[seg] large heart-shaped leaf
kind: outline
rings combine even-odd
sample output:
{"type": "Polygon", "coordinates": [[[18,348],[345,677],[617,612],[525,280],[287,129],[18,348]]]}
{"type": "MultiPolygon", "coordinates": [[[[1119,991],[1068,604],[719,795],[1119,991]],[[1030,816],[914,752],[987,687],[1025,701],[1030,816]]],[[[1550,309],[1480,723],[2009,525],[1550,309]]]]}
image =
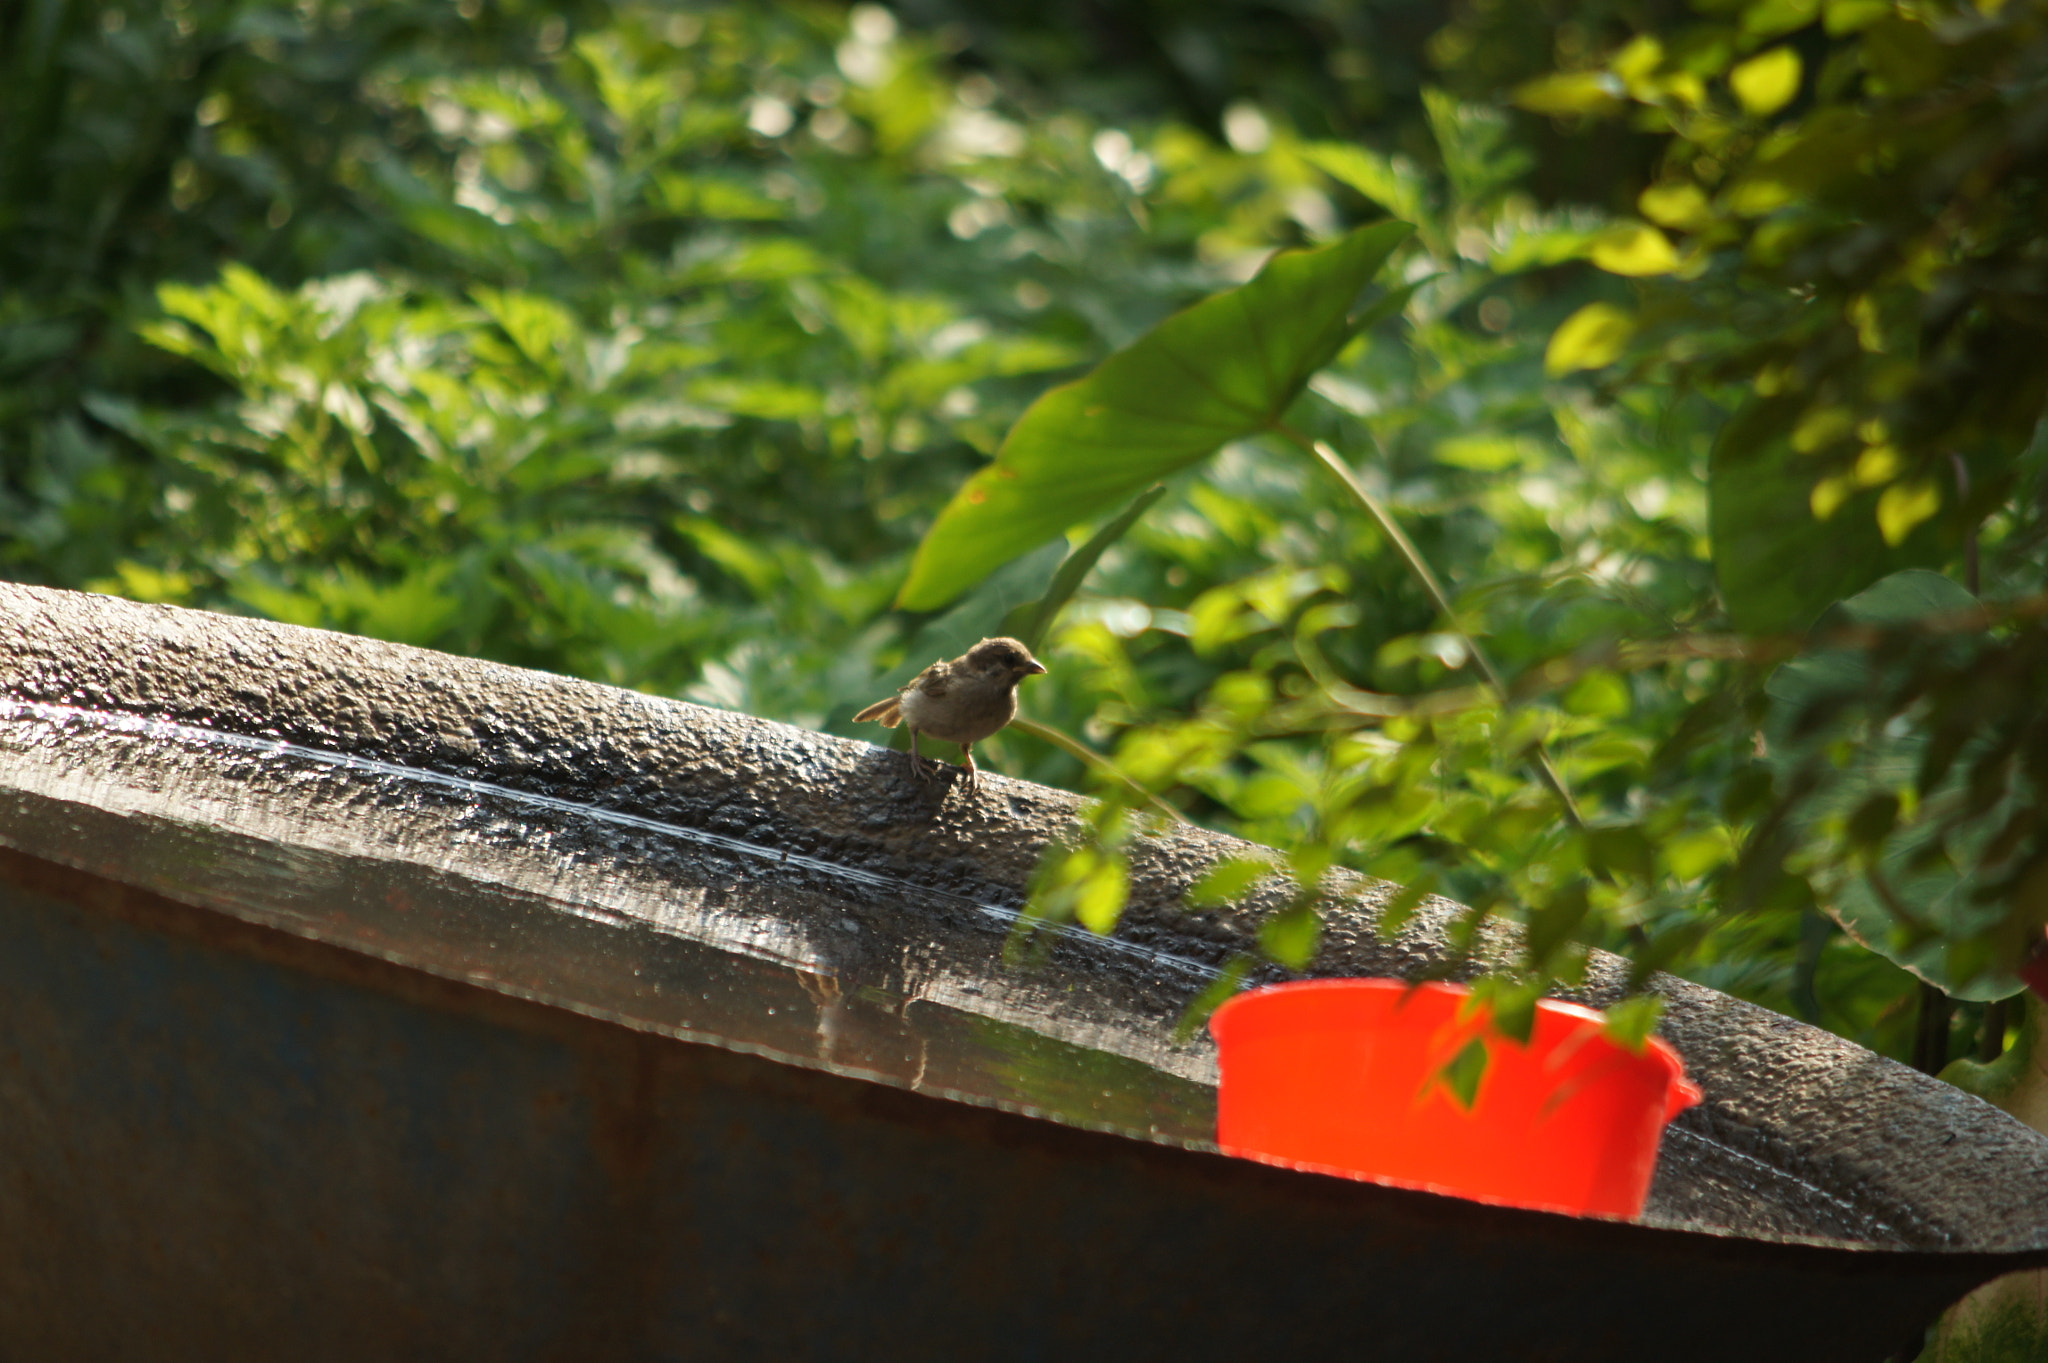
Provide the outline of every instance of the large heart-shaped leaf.
{"type": "Polygon", "coordinates": [[[1277,254],[1253,280],[1171,316],[1081,379],[1043,394],[1013,427],[992,463],[969,479],[938,519],[917,552],[897,605],[927,611],[943,605],[1010,558],[1118,505],[1144,486],[1278,420],[1316,371],[1329,363],[1350,339],[1406,298],[1399,294],[1371,309],[1358,309],[1359,295],[1412,227],[1391,220],[1361,229],[1325,248],[1277,254]]]}

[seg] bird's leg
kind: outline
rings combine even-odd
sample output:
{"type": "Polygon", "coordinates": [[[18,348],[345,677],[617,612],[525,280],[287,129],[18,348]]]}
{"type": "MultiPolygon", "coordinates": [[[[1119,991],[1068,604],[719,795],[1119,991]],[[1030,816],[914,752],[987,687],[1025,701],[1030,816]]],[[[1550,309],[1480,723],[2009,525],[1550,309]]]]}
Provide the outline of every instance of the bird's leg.
{"type": "Polygon", "coordinates": [[[924,759],[919,752],[918,743],[919,731],[913,726],[910,730],[910,754],[913,773],[921,780],[928,782],[933,779],[933,771],[926,766],[928,759],[924,759]]]}
{"type": "Polygon", "coordinates": [[[967,791],[972,792],[978,792],[978,769],[971,755],[971,744],[961,744],[966,777],[967,791]]]}

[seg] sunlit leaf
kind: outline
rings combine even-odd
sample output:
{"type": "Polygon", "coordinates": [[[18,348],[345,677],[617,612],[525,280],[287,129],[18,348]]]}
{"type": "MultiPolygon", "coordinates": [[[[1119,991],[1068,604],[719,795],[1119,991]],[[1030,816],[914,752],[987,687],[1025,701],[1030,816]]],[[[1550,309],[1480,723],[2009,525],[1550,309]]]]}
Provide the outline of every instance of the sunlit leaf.
{"type": "Polygon", "coordinates": [[[1614,112],[1625,107],[1624,87],[1620,79],[1606,72],[1588,71],[1547,75],[1520,85],[1511,94],[1512,102],[1532,112],[1551,116],[1596,115],[1614,112]]]}
{"type": "Polygon", "coordinates": [[[1583,306],[1556,329],[1546,348],[1544,367],[1548,374],[1556,377],[1576,370],[1600,368],[1612,363],[1623,353],[1635,330],[1635,321],[1629,314],[1612,304],[1597,302],[1583,306]]]}
{"type": "Polygon", "coordinates": [[[1596,266],[1611,273],[1632,277],[1652,276],[1671,273],[1679,267],[1680,259],[1669,239],[1658,229],[1643,223],[1625,223],[1609,228],[1596,237],[1589,253],[1591,259],[1596,266]]]}
{"type": "Polygon", "coordinates": [[[1638,197],[1638,207],[1645,217],[1664,226],[1678,230],[1697,231],[1711,224],[1713,219],[1709,200],[1699,186],[1688,181],[1673,181],[1653,185],[1645,189],[1638,197]]]}
{"type": "Polygon", "coordinates": [[[1730,860],[1734,850],[1726,831],[1717,828],[1698,830],[1665,840],[1658,847],[1659,854],[1673,877],[1680,881],[1694,880],[1730,860]]]}
{"type": "Polygon", "coordinates": [[[1942,502],[1940,491],[1929,481],[1914,481],[1888,486],[1879,499],[1876,511],[1878,525],[1886,545],[1895,547],[1904,542],[1914,529],[1934,516],[1940,509],[1942,502]]]}
{"type": "Polygon", "coordinates": [[[1366,148],[1348,143],[1304,143],[1299,150],[1302,156],[1330,176],[1346,184],[1394,218],[1403,220],[1420,219],[1425,209],[1425,182],[1415,171],[1366,148]]]}
{"type": "Polygon", "coordinates": [[[1896,0],[1826,0],[1824,21],[1827,32],[1834,37],[1856,32],[1892,15],[1896,9],[1896,0]]]}
{"type": "Polygon", "coordinates": [[[1581,677],[1563,696],[1563,704],[1570,713],[1599,716],[1613,716],[1626,713],[1631,705],[1630,691],[1623,678],[1611,672],[1593,671],[1581,677]]]}
{"type": "Polygon", "coordinates": [[[1810,24],[1820,14],[1821,0],[1753,0],[1742,11],[1742,26],[1745,32],[1762,37],[1768,37],[1792,31],[1810,24]]]}
{"type": "Polygon", "coordinates": [[[1665,54],[1664,44],[1651,34],[1638,34],[1611,57],[1608,64],[1610,70],[1633,88],[1650,77],[1663,62],[1665,54]]]}
{"type": "Polygon", "coordinates": [[[1456,467],[1485,471],[1504,469],[1531,458],[1532,452],[1528,442],[1496,433],[1473,433],[1452,437],[1437,444],[1433,454],[1438,462],[1456,467]]]}
{"type": "Polygon", "coordinates": [[[1798,188],[1780,173],[1764,172],[1746,175],[1735,181],[1722,197],[1721,204],[1728,212],[1745,217],[1760,217],[1774,212],[1798,198],[1798,188]]]}
{"type": "Polygon", "coordinates": [[[1791,46],[1779,46],[1737,65],[1729,73],[1730,85],[1746,112],[1755,117],[1764,117],[1776,112],[1794,99],[1799,91],[1803,67],[1798,54],[1791,46]]]}
{"type": "Polygon", "coordinates": [[[1128,899],[1128,871],[1123,861],[1119,858],[1105,860],[1091,871],[1078,888],[1074,903],[1074,917],[1088,929],[1099,934],[1107,934],[1114,931],[1128,899]]]}
{"type": "Polygon", "coordinates": [[[1313,375],[1378,313],[1355,306],[1361,293],[1411,227],[1390,221],[1361,229],[1327,248],[1276,255],[1252,282],[1206,300],[1170,318],[1082,379],[1044,394],[1012,429],[992,463],[968,480],[921,543],[898,601],[904,609],[931,609],[950,600],[1007,559],[1108,508],[1137,490],[1278,419],[1313,375]]]}

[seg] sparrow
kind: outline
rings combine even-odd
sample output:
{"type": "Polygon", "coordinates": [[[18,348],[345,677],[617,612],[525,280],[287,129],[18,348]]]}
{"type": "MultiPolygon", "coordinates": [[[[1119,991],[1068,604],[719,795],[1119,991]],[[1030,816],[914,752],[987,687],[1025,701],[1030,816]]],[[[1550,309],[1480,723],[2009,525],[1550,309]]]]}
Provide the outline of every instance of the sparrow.
{"type": "Polygon", "coordinates": [[[871,705],[854,716],[855,722],[874,721],[891,728],[903,723],[910,730],[912,770],[920,779],[930,781],[943,762],[922,757],[917,746],[920,734],[961,745],[969,791],[978,791],[978,773],[970,747],[1008,725],[1018,712],[1017,685],[1024,677],[1048,672],[1023,643],[1010,637],[984,638],[957,659],[934,662],[892,697],[871,705]]]}

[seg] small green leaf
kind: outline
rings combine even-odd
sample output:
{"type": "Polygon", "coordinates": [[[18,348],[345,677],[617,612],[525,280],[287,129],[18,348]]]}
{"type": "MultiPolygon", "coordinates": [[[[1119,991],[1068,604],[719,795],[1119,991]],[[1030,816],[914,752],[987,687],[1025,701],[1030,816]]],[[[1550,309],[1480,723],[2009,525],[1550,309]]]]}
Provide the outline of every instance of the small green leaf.
{"type": "Polygon", "coordinates": [[[1612,363],[1622,354],[1635,331],[1635,321],[1628,313],[1610,303],[1596,302],[1582,307],[1557,328],[1547,345],[1544,362],[1545,372],[1554,377],[1578,370],[1600,368],[1612,363]]]}
{"type": "Polygon", "coordinates": [[[1273,873],[1274,867],[1267,861],[1242,858],[1225,858],[1212,865],[1188,890],[1184,897],[1190,907],[1201,908],[1216,907],[1238,901],[1260,880],[1273,873]]]}
{"type": "Polygon", "coordinates": [[[1673,181],[1650,186],[1638,196],[1638,209],[1648,218],[1666,227],[1686,231],[1698,231],[1712,224],[1712,212],[1706,195],[1698,186],[1688,181],[1673,181]]]}
{"type": "Polygon", "coordinates": [[[1604,230],[1594,239],[1589,254],[1593,264],[1608,272],[1629,277],[1643,277],[1673,273],[1679,266],[1680,258],[1668,238],[1656,228],[1643,223],[1623,223],[1604,230]]]}
{"type": "Polygon", "coordinates": [[[1436,444],[1434,456],[1437,461],[1451,466],[1481,471],[1494,471],[1526,463],[1532,464],[1549,453],[1532,442],[1496,433],[1475,432],[1450,437],[1436,444]]]}
{"type": "Polygon", "coordinates": [[[1350,143],[1320,142],[1301,144],[1300,155],[1325,173],[1355,190],[1395,219],[1420,219],[1426,208],[1426,182],[1418,173],[1367,149],[1350,143]]]}
{"type": "Polygon", "coordinates": [[[1631,706],[1631,695],[1626,681],[1614,673],[1594,670],[1581,677],[1562,697],[1564,708],[1571,714],[1608,717],[1626,714],[1631,706]]]}
{"type": "Polygon", "coordinates": [[[1641,994],[1626,999],[1605,1009],[1604,1034],[1619,1044],[1637,1053],[1644,1049],[1663,1011],[1665,1001],[1655,994],[1641,994]]]}
{"type": "Polygon", "coordinates": [[[1803,66],[1798,54],[1791,46],[1780,46],[1739,64],[1729,72],[1730,85],[1746,112],[1755,117],[1764,117],[1776,112],[1798,95],[1803,66]]]}
{"type": "Polygon", "coordinates": [[[1659,852],[1674,878],[1682,882],[1695,879],[1732,859],[1735,850],[1728,834],[1722,829],[1699,829],[1669,839],[1660,846],[1659,852]]]}
{"type": "Polygon", "coordinates": [[[1261,949],[1277,963],[1293,970],[1305,969],[1314,956],[1320,941],[1321,919],[1313,900],[1305,900],[1272,917],[1261,925],[1259,935],[1261,949]]]}
{"type": "Polygon", "coordinates": [[[1597,71],[1550,74],[1525,83],[1515,88],[1511,95],[1512,102],[1528,111],[1549,116],[1596,115],[1614,112],[1624,107],[1622,82],[1613,74],[1597,71]]]}
{"type": "Polygon", "coordinates": [[[1492,988],[1484,995],[1492,1011],[1487,1023],[1494,1033],[1526,1047],[1532,1037],[1537,1015],[1537,1005],[1543,994],[1541,986],[1532,982],[1513,982],[1501,977],[1495,977],[1492,988]]]}
{"type": "Polygon", "coordinates": [[[1591,903],[1587,886],[1582,879],[1571,882],[1529,915],[1526,951],[1532,969],[1549,972],[1558,952],[1571,942],[1590,911],[1591,903]]]}
{"type": "Polygon", "coordinates": [[[1081,924],[1097,934],[1106,935],[1114,932],[1128,898],[1128,870],[1121,858],[1105,858],[1078,886],[1074,904],[1075,917],[1081,924]]]}
{"type": "Polygon", "coordinates": [[[1476,1037],[1466,1043],[1440,1073],[1440,1081],[1459,1105],[1469,1110],[1475,1104],[1489,1065],[1489,1051],[1484,1037],[1476,1037]]]}
{"type": "Polygon", "coordinates": [[[1742,12],[1742,28],[1746,32],[1763,38],[1793,31],[1811,23],[1820,13],[1821,0],[1752,0],[1742,12]]]}
{"type": "Polygon", "coordinates": [[[1010,431],[993,462],[968,480],[921,543],[897,603],[904,609],[927,610],[943,605],[1009,559],[1128,497],[1133,492],[1277,421],[1313,375],[1378,314],[1355,306],[1361,292],[1412,228],[1405,223],[1387,222],[1363,228],[1319,251],[1281,252],[1247,285],[1215,295],[1168,319],[1083,378],[1042,395],[1010,431]]]}
{"type": "Polygon", "coordinates": [[[1904,542],[1914,529],[1940,511],[1942,500],[1940,492],[1930,481],[1915,481],[1894,484],[1886,488],[1878,501],[1876,517],[1880,532],[1886,545],[1895,548],[1904,542]]]}
{"type": "Polygon", "coordinates": [[[1413,915],[1423,900],[1436,891],[1438,879],[1432,872],[1424,872],[1414,878],[1380,906],[1380,915],[1376,927],[1377,934],[1383,938],[1392,938],[1413,915]]]}
{"type": "Polygon", "coordinates": [[[1214,1012],[1238,992],[1254,963],[1254,958],[1241,953],[1229,961],[1217,978],[1192,999],[1175,1026],[1174,1037],[1176,1044],[1184,1042],[1203,1026],[1214,1012]]]}
{"type": "Polygon", "coordinates": [[[1827,0],[1825,11],[1825,28],[1831,36],[1840,36],[1859,31],[1896,13],[1896,0],[1827,0]]]}
{"type": "Polygon", "coordinates": [[[1798,187],[1782,175],[1766,170],[1746,175],[1734,182],[1722,195],[1721,205],[1727,212],[1744,217],[1763,217],[1792,202],[1798,195],[1798,187]]]}

